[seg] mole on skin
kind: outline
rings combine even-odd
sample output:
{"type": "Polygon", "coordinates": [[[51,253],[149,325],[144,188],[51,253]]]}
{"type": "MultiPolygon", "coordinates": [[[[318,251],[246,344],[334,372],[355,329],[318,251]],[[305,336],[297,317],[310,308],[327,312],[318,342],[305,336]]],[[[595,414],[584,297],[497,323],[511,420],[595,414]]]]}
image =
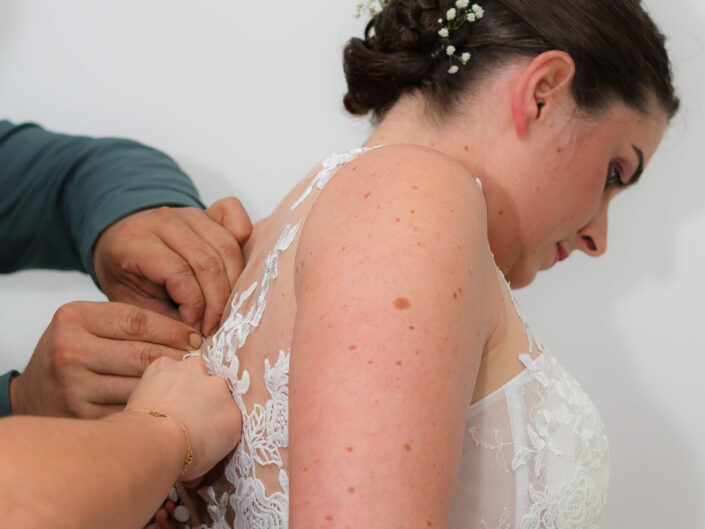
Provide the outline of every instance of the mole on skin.
{"type": "Polygon", "coordinates": [[[407,298],[398,298],[394,301],[394,305],[396,309],[400,310],[404,310],[410,308],[410,304],[407,298]]]}
{"type": "Polygon", "coordinates": [[[354,345],[350,345],[348,349],[349,350],[351,351],[356,350],[356,346],[354,345]]]}
{"type": "Polygon", "coordinates": [[[369,192],[365,194],[364,197],[365,199],[369,197],[371,194],[371,192],[369,192]]]}
{"type": "Polygon", "coordinates": [[[411,447],[409,443],[405,443],[404,446],[405,450],[410,451],[411,449],[411,447]]]}
{"type": "Polygon", "coordinates": [[[348,492],[352,494],[353,493],[355,493],[355,488],[353,487],[348,487],[348,492]]]}

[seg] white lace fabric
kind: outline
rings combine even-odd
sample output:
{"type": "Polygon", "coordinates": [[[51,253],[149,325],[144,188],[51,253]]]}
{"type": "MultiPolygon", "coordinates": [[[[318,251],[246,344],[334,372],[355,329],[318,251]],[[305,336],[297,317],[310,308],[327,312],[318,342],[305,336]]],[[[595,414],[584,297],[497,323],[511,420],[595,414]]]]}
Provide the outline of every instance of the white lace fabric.
{"type": "MultiPolygon", "coordinates": [[[[609,469],[608,442],[598,412],[577,383],[528,331],[529,351],[519,356],[526,369],[501,388],[469,407],[456,487],[447,525],[448,529],[560,529],[597,528],[605,500],[609,469]],[[530,354],[536,346],[539,355],[530,354]]],[[[196,509],[192,526],[201,529],[288,529],[288,385],[290,349],[296,306],[293,296],[294,257],[300,229],[316,196],[340,167],[368,149],[330,156],[308,183],[300,184],[273,214],[269,222],[280,222],[280,232],[261,244],[264,249],[251,256],[231,298],[230,307],[218,332],[208,341],[204,356],[210,372],[226,379],[243,417],[242,440],[233,453],[209,476],[210,484],[199,489],[200,509],[196,509]]]]}

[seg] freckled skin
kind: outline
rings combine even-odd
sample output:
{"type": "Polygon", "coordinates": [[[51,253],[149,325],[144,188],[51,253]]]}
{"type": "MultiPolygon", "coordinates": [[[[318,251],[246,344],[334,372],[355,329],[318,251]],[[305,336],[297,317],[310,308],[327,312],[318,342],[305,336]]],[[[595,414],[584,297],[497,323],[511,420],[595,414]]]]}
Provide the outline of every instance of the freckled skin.
{"type": "Polygon", "coordinates": [[[349,452],[350,452],[354,451],[354,447],[350,446],[345,449],[349,452]]]}
{"type": "Polygon", "coordinates": [[[399,367],[400,365],[401,367],[402,363],[401,361],[397,361],[396,363],[399,367]]]}
{"type": "Polygon", "coordinates": [[[409,330],[413,330],[416,328],[413,326],[409,326],[409,330]]]}
{"type": "Polygon", "coordinates": [[[350,351],[356,350],[356,346],[354,345],[350,345],[348,349],[350,351]]]}
{"type": "Polygon", "coordinates": [[[411,445],[409,443],[405,443],[404,446],[405,450],[410,451],[411,449],[411,445]]]}
{"type": "Polygon", "coordinates": [[[456,300],[458,297],[457,293],[454,292],[453,295],[453,296],[456,300]]]}
{"type": "Polygon", "coordinates": [[[404,310],[409,308],[410,306],[409,300],[406,298],[398,298],[394,301],[394,305],[397,310],[404,310]]]}
{"type": "Polygon", "coordinates": [[[364,197],[365,199],[369,197],[371,194],[371,192],[369,192],[365,194],[364,197]]]}
{"type": "Polygon", "coordinates": [[[353,487],[348,487],[348,492],[352,494],[355,493],[355,488],[353,487]]]}
{"type": "Polygon", "coordinates": [[[331,521],[333,520],[333,516],[331,515],[326,515],[325,518],[327,521],[331,521]]]}

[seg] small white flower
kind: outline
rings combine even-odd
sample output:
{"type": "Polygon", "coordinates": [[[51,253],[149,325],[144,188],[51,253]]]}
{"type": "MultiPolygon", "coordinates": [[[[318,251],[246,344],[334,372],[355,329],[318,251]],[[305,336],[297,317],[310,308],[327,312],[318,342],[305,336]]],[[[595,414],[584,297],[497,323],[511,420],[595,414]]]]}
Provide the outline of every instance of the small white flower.
{"type": "Polygon", "coordinates": [[[469,0],[456,0],[455,4],[456,8],[461,9],[467,8],[469,4],[469,0]]]}
{"type": "Polygon", "coordinates": [[[480,6],[477,4],[473,4],[471,8],[477,19],[483,18],[484,14],[484,9],[480,6]]]}
{"type": "Polygon", "coordinates": [[[444,38],[448,38],[449,36],[449,32],[448,28],[443,28],[438,31],[438,35],[444,38]]]}
{"type": "Polygon", "coordinates": [[[457,12],[455,8],[451,8],[447,11],[446,16],[447,20],[450,20],[448,21],[455,19],[457,12]]]}
{"type": "Polygon", "coordinates": [[[436,21],[440,24],[443,24],[444,20],[441,18],[440,18],[436,21]]]}
{"type": "Polygon", "coordinates": [[[462,52],[461,59],[462,63],[465,64],[470,60],[471,56],[472,55],[468,52],[464,52],[463,54],[462,52]]]}
{"type": "Polygon", "coordinates": [[[448,69],[448,73],[452,74],[456,74],[459,70],[459,68],[457,65],[453,65],[448,69]]]}
{"type": "Polygon", "coordinates": [[[448,47],[447,45],[446,51],[447,55],[451,56],[455,53],[456,49],[455,46],[451,45],[449,45],[448,47]]]}
{"type": "Polygon", "coordinates": [[[474,13],[470,12],[469,14],[468,12],[466,19],[470,22],[474,22],[476,21],[476,17],[474,13]]]}

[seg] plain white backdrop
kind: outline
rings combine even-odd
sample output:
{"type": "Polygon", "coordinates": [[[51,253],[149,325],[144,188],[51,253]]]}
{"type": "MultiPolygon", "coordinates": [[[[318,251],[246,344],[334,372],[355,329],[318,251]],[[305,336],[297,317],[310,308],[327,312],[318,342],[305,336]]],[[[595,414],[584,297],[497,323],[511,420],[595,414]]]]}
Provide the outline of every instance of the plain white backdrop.
{"type": "MultiPolygon", "coordinates": [[[[151,0],[92,1],[84,0],[0,0],[0,116],[16,121],[35,121],[52,130],[78,134],[130,137],[167,151],[190,173],[207,204],[230,193],[244,201],[254,221],[266,215],[294,183],[325,155],[361,145],[370,129],[366,120],[346,117],[341,103],[345,88],[340,59],[344,41],[361,31],[364,23],[351,17],[357,0],[286,2],[151,0]]],[[[546,344],[577,377],[600,409],[611,439],[612,475],[603,528],[705,528],[705,277],[705,149],[705,0],[646,0],[646,4],[668,37],[683,107],[639,185],[612,202],[608,254],[597,260],[576,255],[516,294],[527,318],[546,344]]],[[[29,271],[0,277],[0,371],[23,367],[55,310],[66,301],[103,299],[88,277],[77,273],[29,271]]]]}

